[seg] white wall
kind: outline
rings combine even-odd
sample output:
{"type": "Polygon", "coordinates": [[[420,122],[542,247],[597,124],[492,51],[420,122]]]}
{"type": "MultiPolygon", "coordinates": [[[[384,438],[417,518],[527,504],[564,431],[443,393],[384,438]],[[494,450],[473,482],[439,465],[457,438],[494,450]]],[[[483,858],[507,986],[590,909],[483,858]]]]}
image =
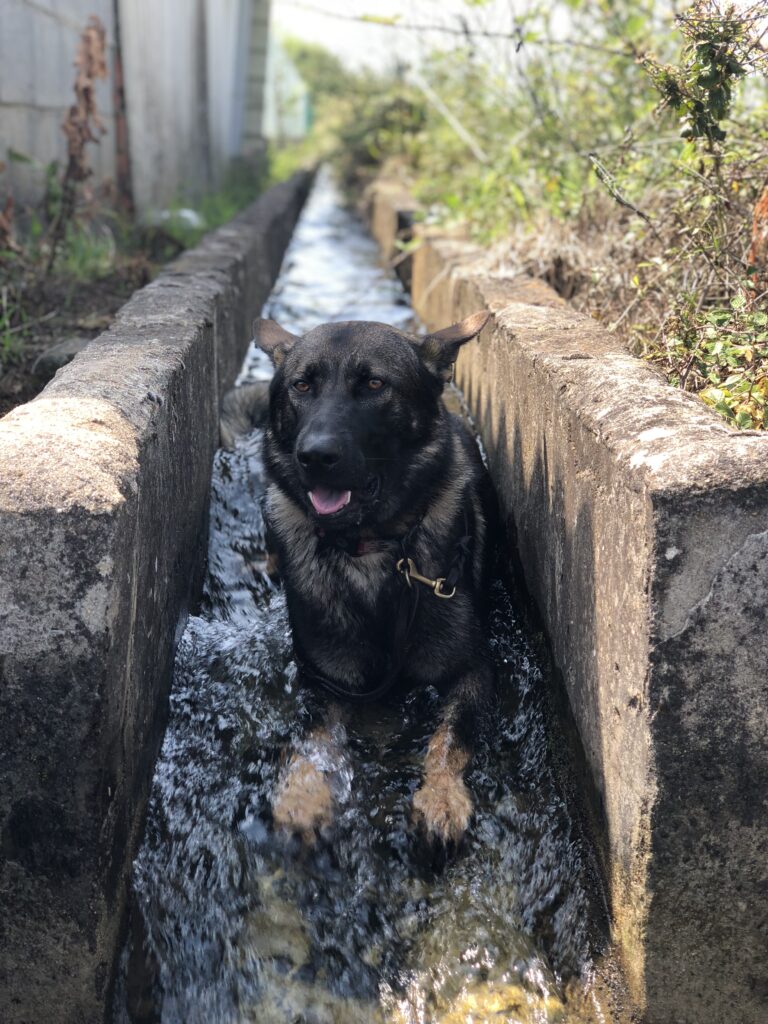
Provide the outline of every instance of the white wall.
{"type": "Polygon", "coordinates": [[[118,0],[133,193],[137,209],[141,214],[166,205],[182,193],[199,194],[209,186],[211,179],[208,139],[205,26],[204,4],[199,0],[118,0]]]}
{"type": "Polygon", "coordinates": [[[264,78],[264,61],[251,52],[256,38],[266,37],[270,0],[118,0],[134,199],[139,213],[145,216],[177,199],[193,199],[220,184],[229,159],[236,155],[257,148],[251,137],[260,135],[260,109],[249,112],[249,96],[264,78]]]}
{"type": "Polygon", "coordinates": [[[208,117],[215,176],[226,159],[239,153],[245,92],[245,59],[247,54],[249,17],[249,5],[243,0],[205,0],[205,17],[207,29],[206,70],[208,117]]]}
{"type": "Polygon", "coordinates": [[[114,6],[118,13],[133,196],[141,217],[178,199],[193,199],[221,183],[228,161],[235,155],[259,150],[270,0],[115,0],[0,0],[0,159],[9,166],[0,177],[0,204],[9,190],[17,201],[37,201],[42,197],[45,164],[55,158],[66,159],[66,143],[60,125],[73,98],[74,60],[80,35],[91,13],[98,15],[107,29],[109,79],[96,87],[99,109],[108,132],[99,145],[89,147],[94,174],[91,184],[115,177],[115,134],[113,88],[115,41],[114,6]],[[6,155],[9,147],[35,159],[35,166],[10,162],[6,155]]]}
{"type": "Polygon", "coordinates": [[[18,203],[39,201],[43,194],[45,165],[56,158],[64,165],[66,158],[66,144],[61,124],[73,100],[74,62],[82,32],[91,14],[97,15],[105,26],[108,46],[107,59],[110,76],[96,87],[97,106],[107,132],[98,145],[88,145],[89,161],[95,172],[89,183],[93,189],[115,176],[115,132],[112,101],[115,35],[112,0],[0,0],[0,160],[8,165],[0,177],[0,201],[9,191],[18,203]],[[9,148],[30,157],[33,165],[7,160],[9,148]]]}
{"type": "Polygon", "coordinates": [[[243,125],[242,152],[247,155],[259,152],[263,146],[264,135],[263,126],[265,103],[265,81],[270,30],[271,6],[270,0],[251,0],[251,19],[248,37],[248,51],[246,57],[246,89],[243,125]]]}

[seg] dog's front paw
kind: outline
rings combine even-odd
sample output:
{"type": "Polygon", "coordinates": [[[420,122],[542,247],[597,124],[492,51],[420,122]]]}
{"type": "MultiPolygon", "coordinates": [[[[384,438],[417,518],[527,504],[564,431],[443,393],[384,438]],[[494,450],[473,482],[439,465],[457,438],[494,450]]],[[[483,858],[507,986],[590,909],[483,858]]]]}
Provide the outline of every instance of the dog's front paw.
{"type": "Polygon", "coordinates": [[[469,792],[461,776],[444,772],[426,775],[423,784],[415,793],[413,803],[415,817],[426,831],[428,838],[438,840],[445,844],[457,844],[466,830],[472,814],[473,806],[469,792]]]}
{"type": "Polygon", "coordinates": [[[273,802],[273,821],[277,827],[301,834],[305,840],[311,842],[316,832],[331,824],[333,816],[333,796],[328,775],[306,756],[296,756],[292,760],[279,784],[273,802]]]}

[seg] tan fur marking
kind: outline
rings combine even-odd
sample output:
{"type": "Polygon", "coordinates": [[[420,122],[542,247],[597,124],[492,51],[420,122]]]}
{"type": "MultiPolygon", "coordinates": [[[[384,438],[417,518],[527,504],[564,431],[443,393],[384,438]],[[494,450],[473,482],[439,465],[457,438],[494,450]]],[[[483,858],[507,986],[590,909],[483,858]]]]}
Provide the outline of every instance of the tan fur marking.
{"type": "Polygon", "coordinates": [[[265,569],[266,574],[273,580],[279,578],[279,560],[277,554],[273,552],[268,552],[266,560],[265,569]]]}
{"type": "MultiPolygon", "coordinates": [[[[333,798],[328,775],[313,760],[310,754],[296,752],[292,756],[278,784],[273,801],[273,819],[276,826],[286,830],[300,833],[306,841],[311,842],[318,830],[331,824],[333,816],[333,798]]],[[[328,742],[330,737],[324,729],[315,734],[319,742],[328,742]]]]}
{"type": "Polygon", "coordinates": [[[421,819],[429,834],[445,842],[457,842],[466,830],[472,813],[472,800],[463,779],[463,772],[469,760],[469,753],[458,744],[449,726],[441,724],[430,741],[425,761],[425,774],[423,783],[414,795],[413,806],[417,818],[421,819]]]}
{"type": "Polygon", "coordinates": [[[300,833],[307,842],[312,841],[316,830],[330,824],[332,820],[332,796],[330,786],[324,773],[320,770],[305,756],[297,756],[290,764],[287,772],[280,784],[273,803],[273,820],[279,828],[300,833]]]}

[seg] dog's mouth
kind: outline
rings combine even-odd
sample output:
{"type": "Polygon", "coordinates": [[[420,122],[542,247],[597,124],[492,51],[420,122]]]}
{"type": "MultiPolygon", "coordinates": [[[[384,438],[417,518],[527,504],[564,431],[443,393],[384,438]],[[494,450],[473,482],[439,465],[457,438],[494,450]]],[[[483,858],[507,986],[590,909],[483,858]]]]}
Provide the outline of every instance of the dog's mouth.
{"type": "Polygon", "coordinates": [[[349,490],[339,490],[323,487],[317,487],[307,493],[315,511],[320,515],[331,515],[340,511],[349,504],[353,493],[349,490]]]}
{"type": "Polygon", "coordinates": [[[319,516],[329,516],[341,513],[355,498],[361,503],[369,502],[375,499],[378,495],[380,487],[380,477],[372,477],[361,491],[354,492],[348,489],[337,489],[318,485],[308,492],[308,496],[314,510],[319,516]]]}

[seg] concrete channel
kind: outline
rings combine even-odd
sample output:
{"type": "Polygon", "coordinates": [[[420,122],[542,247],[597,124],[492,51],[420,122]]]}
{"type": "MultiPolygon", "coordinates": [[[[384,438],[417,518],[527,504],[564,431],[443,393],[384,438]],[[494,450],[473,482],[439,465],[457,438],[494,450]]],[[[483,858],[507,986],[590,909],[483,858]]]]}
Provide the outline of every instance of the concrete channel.
{"type": "Polygon", "coordinates": [[[251,335],[251,324],[271,290],[312,178],[302,173],[270,190],[233,221],[211,234],[130,299],[109,329],[66,366],[36,399],[0,420],[0,936],[0,1019],[11,1024],[101,1021],[106,1012],[124,914],[126,880],[140,833],[152,770],[164,731],[175,644],[200,586],[206,542],[211,462],[218,440],[218,398],[235,378],[251,335]]]}
{"type": "MultiPolygon", "coordinates": [[[[438,328],[484,306],[494,314],[479,343],[463,351],[457,375],[479,429],[527,583],[548,635],[586,756],[615,938],[640,1019],[650,1024],[762,1024],[768,1017],[768,859],[768,647],[764,612],[768,601],[768,437],[733,432],[697,400],[676,392],[538,281],[488,274],[478,248],[428,232],[399,268],[426,326],[438,328]]],[[[126,879],[141,830],[151,772],[163,735],[175,644],[201,584],[212,461],[217,439],[218,399],[238,373],[251,328],[271,287],[311,181],[304,173],[273,189],[230,224],[213,233],[128,302],[109,331],[93,342],[33,401],[0,420],[0,1018],[13,1024],[51,1020],[92,1023],[105,1018],[123,921],[126,879]]],[[[411,234],[413,204],[399,187],[382,180],[367,197],[371,228],[385,256],[393,256],[396,238],[411,234]]]]}
{"type": "MultiPolygon", "coordinates": [[[[672,388],[591,319],[575,312],[541,281],[488,273],[481,249],[426,229],[416,233],[422,244],[398,268],[410,288],[415,310],[430,330],[485,307],[494,313],[477,346],[464,347],[456,374],[477,423],[530,592],[541,615],[584,748],[597,806],[598,835],[614,931],[635,1006],[648,1024],[761,1024],[768,1019],[768,728],[768,436],[732,430],[699,400],[672,388]]],[[[382,178],[368,192],[367,209],[371,227],[385,257],[399,256],[395,242],[412,238],[414,203],[397,182],[382,178]]]]}

